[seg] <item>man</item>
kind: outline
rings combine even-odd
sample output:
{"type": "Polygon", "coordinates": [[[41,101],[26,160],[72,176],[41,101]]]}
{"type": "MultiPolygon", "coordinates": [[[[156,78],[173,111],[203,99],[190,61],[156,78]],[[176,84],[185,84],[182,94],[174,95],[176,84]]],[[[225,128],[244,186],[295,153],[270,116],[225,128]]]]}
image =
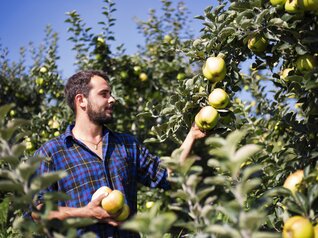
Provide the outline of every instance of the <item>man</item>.
{"type": "MultiPolygon", "coordinates": [[[[50,218],[64,219],[72,217],[87,217],[97,219],[99,223],[78,230],[79,234],[90,231],[96,233],[97,237],[133,237],[138,235],[118,229],[119,223],[103,209],[100,206],[100,202],[106,195],[102,195],[91,202],[92,195],[98,188],[105,186],[119,190],[125,195],[125,201],[129,206],[132,214],[136,213],[137,183],[141,183],[149,187],[169,189],[167,170],[160,166],[159,158],[150,154],[148,150],[131,135],[113,132],[103,126],[113,120],[112,113],[115,100],[111,93],[111,88],[107,76],[99,71],[81,71],[70,77],[65,87],[65,93],[66,101],[75,114],[75,124],[68,126],[64,134],[45,143],[35,154],[50,158],[50,160],[43,160],[37,174],[61,170],[65,170],[69,175],[41,193],[38,202],[40,207],[43,203],[43,193],[51,191],[63,192],[70,196],[70,200],[58,202],[58,210],[50,213],[50,218]]],[[[180,157],[181,162],[185,160],[195,140],[206,135],[193,125],[181,147],[183,151],[180,157]]]]}

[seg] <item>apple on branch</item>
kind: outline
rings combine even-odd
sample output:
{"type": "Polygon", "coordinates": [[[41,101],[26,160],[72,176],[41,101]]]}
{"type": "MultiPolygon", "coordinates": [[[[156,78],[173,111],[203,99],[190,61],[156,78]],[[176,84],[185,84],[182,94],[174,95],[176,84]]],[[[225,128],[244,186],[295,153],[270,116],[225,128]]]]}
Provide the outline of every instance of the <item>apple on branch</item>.
{"type": "Polygon", "coordinates": [[[313,225],[311,223],[307,218],[300,216],[293,216],[288,219],[285,223],[283,229],[283,238],[315,238],[313,225]]]}
{"type": "Polygon", "coordinates": [[[206,106],[200,109],[200,110],[195,117],[195,122],[199,129],[203,131],[211,130],[212,128],[216,126],[219,116],[219,114],[217,110],[211,106],[206,106]]]}
{"type": "Polygon", "coordinates": [[[220,88],[216,88],[209,94],[208,99],[209,104],[213,107],[217,109],[222,109],[226,107],[229,103],[230,100],[228,95],[224,90],[220,88]]]}
{"type": "Polygon", "coordinates": [[[226,74],[226,65],[224,59],[220,57],[209,57],[206,61],[202,68],[202,72],[204,76],[204,77],[213,82],[217,82],[221,81],[225,78],[226,74]]]}

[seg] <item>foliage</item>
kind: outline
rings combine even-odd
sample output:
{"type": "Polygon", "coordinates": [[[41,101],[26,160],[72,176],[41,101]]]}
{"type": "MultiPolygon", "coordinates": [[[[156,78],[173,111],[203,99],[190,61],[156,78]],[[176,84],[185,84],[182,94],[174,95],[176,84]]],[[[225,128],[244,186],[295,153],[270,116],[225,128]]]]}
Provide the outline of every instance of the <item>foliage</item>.
{"type": "MultiPolygon", "coordinates": [[[[270,1],[250,0],[229,1],[221,0],[214,6],[207,6],[196,19],[202,22],[201,35],[195,39],[186,24],[191,20],[184,4],[163,0],[161,11],[150,10],[148,20],[137,19],[137,28],[146,40],[135,55],[126,55],[124,45],[114,46],[116,41],[112,29],[116,21],[112,14],[116,11],[115,2],[104,0],[102,14],[105,20],[98,23],[102,30],[97,33],[87,25],[77,11],[69,12],[66,21],[75,54],[75,66],[79,69],[98,69],[107,72],[110,78],[113,92],[117,100],[115,112],[116,123],[108,126],[114,130],[130,132],[146,143],[150,150],[162,157],[163,164],[174,171],[169,178],[174,189],[164,193],[159,190],[140,189],[138,204],[139,213],[124,225],[125,228],[139,231],[143,237],[279,237],[284,223],[289,217],[297,214],[309,218],[313,224],[317,223],[317,198],[318,88],[317,67],[307,71],[300,70],[296,62],[299,56],[308,54],[317,57],[317,30],[318,14],[313,10],[303,10],[296,13],[287,13],[283,7],[271,5],[270,1]],[[192,156],[182,165],[178,161],[181,150],[175,150],[185,137],[194,120],[196,113],[204,106],[208,105],[208,96],[214,88],[223,88],[230,96],[230,105],[224,109],[218,109],[220,116],[218,123],[206,139],[196,142],[192,156]],[[226,63],[226,78],[222,81],[213,83],[203,77],[202,67],[206,59],[212,56],[222,57],[226,63]],[[282,187],[286,176],[299,169],[303,169],[305,175],[297,192],[293,193],[282,187]],[[261,51],[248,46],[250,37],[261,36],[269,43],[261,51]],[[282,74],[286,68],[289,72],[288,76],[282,74]]],[[[12,63],[8,58],[8,50],[0,45],[1,109],[1,194],[1,237],[6,235],[27,237],[36,232],[42,232],[53,237],[75,237],[74,228],[78,222],[73,220],[62,224],[51,222],[45,217],[56,199],[66,199],[61,193],[48,196],[46,210],[36,211],[42,216],[41,222],[36,225],[23,219],[22,214],[28,207],[39,188],[34,189],[35,181],[52,182],[64,174],[57,174],[32,181],[30,175],[40,161],[29,157],[42,143],[60,134],[73,119],[63,100],[63,81],[58,69],[58,35],[47,26],[44,44],[36,48],[31,42],[28,48],[21,48],[21,60],[12,63]],[[51,233],[57,225],[63,228],[60,233],[51,233]],[[31,56],[32,62],[26,60],[28,51],[31,56]],[[28,123],[16,118],[28,119],[28,123]]]]}

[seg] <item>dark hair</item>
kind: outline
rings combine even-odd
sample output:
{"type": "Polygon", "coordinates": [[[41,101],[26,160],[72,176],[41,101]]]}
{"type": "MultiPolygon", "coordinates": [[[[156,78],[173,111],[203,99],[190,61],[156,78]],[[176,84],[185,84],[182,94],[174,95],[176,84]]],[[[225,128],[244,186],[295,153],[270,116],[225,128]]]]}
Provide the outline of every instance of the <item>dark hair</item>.
{"type": "Polygon", "coordinates": [[[73,112],[75,112],[75,107],[74,100],[76,95],[78,94],[82,94],[86,97],[88,97],[89,92],[91,88],[90,81],[93,76],[99,76],[106,80],[106,81],[110,81],[109,80],[108,76],[104,73],[100,71],[94,70],[83,70],[85,71],[80,71],[71,76],[66,83],[64,91],[65,95],[66,102],[73,112]]]}

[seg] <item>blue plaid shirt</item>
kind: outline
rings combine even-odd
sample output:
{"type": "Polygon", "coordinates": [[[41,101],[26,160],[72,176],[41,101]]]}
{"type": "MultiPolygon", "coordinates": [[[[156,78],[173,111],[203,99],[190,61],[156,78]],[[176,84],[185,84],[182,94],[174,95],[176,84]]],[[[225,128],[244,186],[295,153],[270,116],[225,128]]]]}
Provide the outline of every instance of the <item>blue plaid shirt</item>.
{"type": "MultiPolygon", "coordinates": [[[[167,170],[160,166],[160,161],[158,157],[151,155],[147,149],[136,140],[134,136],[127,134],[116,133],[104,128],[103,133],[103,160],[99,157],[80,141],[75,139],[71,132],[74,126],[70,125],[64,134],[45,143],[36,153],[36,155],[51,158],[48,160],[43,160],[37,172],[39,174],[61,170],[67,171],[68,176],[60,180],[43,192],[54,191],[64,192],[71,198],[66,201],[59,201],[58,206],[75,207],[83,207],[89,203],[94,192],[102,186],[107,186],[113,189],[117,189],[124,193],[126,202],[129,206],[132,214],[137,212],[137,182],[153,188],[157,187],[165,189],[169,189],[169,182],[166,180],[167,176],[167,170]]],[[[92,230],[99,237],[139,237],[134,233],[124,231],[104,223],[98,223],[78,230],[79,235],[92,230]]],[[[43,195],[39,195],[40,202],[43,195]]]]}

